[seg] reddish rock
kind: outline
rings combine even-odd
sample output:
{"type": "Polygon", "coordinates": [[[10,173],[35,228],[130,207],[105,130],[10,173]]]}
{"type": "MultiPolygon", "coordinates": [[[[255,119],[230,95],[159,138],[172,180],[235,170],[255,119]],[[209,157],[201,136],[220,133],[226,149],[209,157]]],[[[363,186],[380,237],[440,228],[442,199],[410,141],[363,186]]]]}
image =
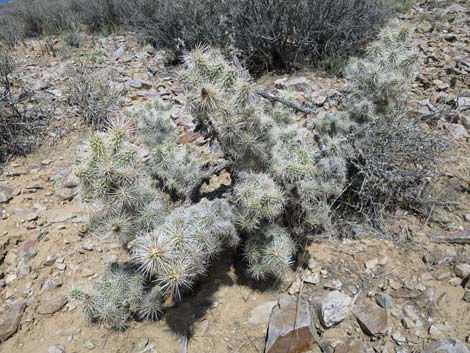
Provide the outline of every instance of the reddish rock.
{"type": "Polygon", "coordinates": [[[35,238],[31,240],[27,240],[21,243],[19,247],[19,256],[27,260],[28,260],[36,256],[37,252],[37,246],[38,242],[35,238]]]}
{"type": "Polygon", "coordinates": [[[377,305],[372,303],[364,303],[366,304],[358,305],[354,306],[353,313],[356,317],[361,327],[365,333],[371,336],[378,336],[385,335],[389,329],[388,312],[377,305]]]}
{"type": "Polygon", "coordinates": [[[6,340],[16,332],[21,321],[22,316],[25,310],[26,306],[25,302],[21,302],[10,305],[8,313],[0,322],[0,342],[6,340]]]}
{"type": "Polygon", "coordinates": [[[316,341],[313,330],[310,311],[307,303],[303,302],[298,303],[297,298],[283,295],[279,302],[279,306],[275,307],[272,312],[269,325],[267,343],[266,341],[265,353],[302,353],[310,350],[316,341]]]}

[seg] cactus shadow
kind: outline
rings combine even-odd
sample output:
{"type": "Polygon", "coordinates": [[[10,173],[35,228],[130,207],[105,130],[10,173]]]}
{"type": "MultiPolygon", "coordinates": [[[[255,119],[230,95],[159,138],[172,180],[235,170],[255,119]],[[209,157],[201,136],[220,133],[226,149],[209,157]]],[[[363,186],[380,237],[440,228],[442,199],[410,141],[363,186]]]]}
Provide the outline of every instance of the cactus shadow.
{"type": "Polygon", "coordinates": [[[165,310],[164,320],[172,332],[179,336],[186,337],[190,339],[193,333],[194,323],[199,321],[204,318],[208,310],[219,304],[217,299],[230,300],[230,298],[216,298],[215,295],[221,287],[228,287],[236,285],[249,288],[255,292],[276,291],[279,287],[280,281],[273,279],[268,279],[264,281],[256,281],[252,279],[247,275],[241,254],[237,252],[226,251],[217,258],[208,269],[206,275],[195,285],[191,291],[182,296],[179,302],[165,310]]]}

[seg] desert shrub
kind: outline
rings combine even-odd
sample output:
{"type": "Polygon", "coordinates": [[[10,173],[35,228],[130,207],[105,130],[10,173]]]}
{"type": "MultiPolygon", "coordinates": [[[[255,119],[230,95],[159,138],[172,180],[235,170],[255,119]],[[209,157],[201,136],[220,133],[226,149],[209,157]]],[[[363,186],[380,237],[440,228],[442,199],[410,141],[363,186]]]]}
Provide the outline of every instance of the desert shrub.
{"type": "MultiPolygon", "coordinates": [[[[104,227],[127,245],[136,270],[147,282],[158,285],[150,290],[151,297],[180,299],[207,270],[213,258],[232,247],[241,249],[246,266],[246,272],[255,279],[275,279],[286,273],[294,263],[295,256],[300,247],[313,237],[330,232],[335,221],[331,211],[347,197],[351,197],[356,204],[370,207],[370,202],[388,205],[387,196],[396,191],[405,196],[425,179],[433,176],[433,168],[425,163],[438,162],[442,151],[435,143],[432,133],[412,128],[404,114],[395,114],[401,100],[396,87],[407,84],[411,78],[401,72],[412,74],[414,52],[408,45],[409,33],[395,29],[380,35],[390,40],[382,44],[373,43],[364,58],[351,62],[348,72],[355,86],[341,113],[328,114],[311,120],[305,129],[300,125],[293,111],[276,103],[267,104],[258,96],[254,85],[244,71],[224,59],[220,52],[201,47],[185,56],[180,79],[186,95],[186,110],[193,116],[196,128],[209,143],[220,148],[224,158],[203,160],[198,147],[190,143],[178,145],[170,105],[160,102],[146,106],[136,115],[140,120],[136,135],[125,125],[113,125],[105,132],[97,133],[91,138],[89,152],[77,168],[83,200],[97,205],[92,232],[99,232],[104,227]],[[188,195],[200,194],[201,181],[225,168],[231,175],[232,186],[212,193],[210,199],[188,195]],[[388,71],[381,80],[370,79],[380,70],[376,66],[388,71]],[[135,144],[143,141],[149,153],[138,153],[139,149],[135,144]],[[373,87],[390,88],[377,94],[373,87]],[[368,67],[366,74],[353,68],[368,67]],[[421,158],[426,151],[432,151],[433,155],[421,158]],[[365,185],[367,190],[357,189],[357,185],[365,185]]],[[[152,311],[142,310],[141,315],[151,318],[158,314],[160,307],[151,305],[152,311]]]]}
{"type": "MultiPolygon", "coordinates": [[[[281,0],[259,1],[242,0],[234,2],[207,0],[200,1],[190,0],[177,0],[173,1],[159,0],[140,0],[136,1],[122,0],[17,0],[12,7],[12,13],[7,16],[8,21],[15,23],[16,33],[28,36],[34,36],[44,34],[57,34],[63,31],[71,31],[79,25],[84,25],[89,29],[95,31],[108,31],[117,26],[125,25],[140,33],[158,48],[165,48],[173,50],[179,55],[185,50],[193,49],[202,43],[216,47],[225,48],[243,57],[248,68],[255,70],[276,68],[291,69],[304,62],[319,60],[327,56],[341,57],[361,46],[384,22],[389,11],[384,0],[297,0],[289,2],[281,0]]],[[[4,36],[12,36],[7,32],[4,36]]]]}
{"type": "Polygon", "coordinates": [[[13,81],[13,74],[15,67],[13,59],[8,53],[6,49],[0,46],[0,143],[1,147],[0,152],[0,163],[5,162],[11,155],[20,154],[24,154],[31,151],[35,146],[39,144],[48,126],[48,115],[47,111],[38,105],[32,104],[33,92],[13,81]]]}
{"type": "Polygon", "coordinates": [[[365,40],[383,23],[387,12],[385,4],[380,0],[329,0],[325,1],[311,0],[281,1],[251,1],[245,0],[233,2],[207,0],[201,1],[187,0],[151,2],[142,0],[139,2],[145,11],[134,11],[128,19],[133,27],[142,31],[144,35],[159,47],[174,49],[179,52],[183,49],[192,49],[202,43],[223,48],[231,48],[241,53],[250,69],[279,68],[289,69],[307,60],[314,60],[335,52],[349,52],[365,40]]]}
{"type": "Polygon", "coordinates": [[[91,125],[95,129],[103,128],[103,126],[110,118],[119,104],[120,96],[120,92],[113,86],[111,78],[93,70],[88,63],[79,63],[78,65],[71,68],[69,84],[69,94],[68,98],[70,103],[78,107],[81,116],[87,124],[91,125]]]}
{"type": "Polygon", "coordinates": [[[428,209],[433,200],[428,193],[427,185],[439,176],[445,163],[449,159],[448,152],[453,148],[447,136],[407,117],[402,103],[406,97],[404,87],[409,87],[416,74],[417,55],[411,44],[411,32],[406,28],[386,28],[381,33],[378,40],[369,45],[363,58],[352,58],[345,70],[347,77],[354,83],[354,89],[347,101],[348,109],[343,113],[330,118],[328,123],[323,126],[328,129],[337,128],[339,120],[349,121],[350,134],[348,139],[354,152],[349,159],[350,166],[349,171],[350,186],[345,195],[348,205],[358,210],[375,225],[382,225],[384,212],[401,207],[419,212],[428,209]]]}
{"type": "Polygon", "coordinates": [[[450,140],[443,134],[409,120],[400,113],[395,113],[384,120],[380,120],[372,124],[356,142],[358,154],[352,161],[356,174],[351,187],[357,200],[356,199],[357,208],[362,210],[375,223],[382,220],[384,211],[399,207],[420,212],[429,210],[433,200],[428,193],[428,184],[441,175],[451,146],[450,140]]]}

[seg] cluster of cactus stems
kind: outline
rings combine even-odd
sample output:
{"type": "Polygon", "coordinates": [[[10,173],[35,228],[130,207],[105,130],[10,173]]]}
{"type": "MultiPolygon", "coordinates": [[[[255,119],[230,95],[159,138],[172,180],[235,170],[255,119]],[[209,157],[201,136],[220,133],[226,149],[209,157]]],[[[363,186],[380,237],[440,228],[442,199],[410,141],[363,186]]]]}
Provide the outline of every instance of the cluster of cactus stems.
{"type": "Polygon", "coordinates": [[[348,76],[357,87],[350,99],[351,107],[342,113],[328,114],[303,128],[297,123],[295,112],[280,104],[263,101],[255,94],[255,86],[244,71],[226,61],[218,51],[202,47],[184,56],[184,69],[180,76],[186,97],[186,110],[196,119],[198,131],[209,141],[220,145],[224,154],[224,166],[232,175],[233,185],[227,192],[218,194],[210,200],[199,198],[196,204],[191,197],[216,169],[192,144],[179,145],[176,140],[176,128],[170,116],[171,105],[159,102],[145,107],[139,114],[139,133],[150,152],[146,161],[142,160],[135,145],[131,143],[134,132],[123,122],[112,124],[106,132],[94,135],[77,169],[83,202],[94,206],[90,221],[91,232],[102,235],[114,235],[128,245],[136,274],[114,269],[98,283],[93,294],[77,296],[86,302],[86,311],[90,319],[103,322],[120,329],[133,314],[152,319],[158,318],[164,298],[172,297],[178,299],[203,275],[212,259],[228,247],[241,247],[247,266],[247,272],[256,280],[282,276],[292,265],[299,244],[306,235],[321,232],[329,227],[331,204],[343,191],[347,182],[348,134],[366,121],[364,117],[376,113],[376,106],[388,107],[400,91],[400,85],[409,80],[414,54],[409,46],[406,31],[384,30],[379,41],[371,45],[365,58],[353,60],[347,70],[348,76]]]}

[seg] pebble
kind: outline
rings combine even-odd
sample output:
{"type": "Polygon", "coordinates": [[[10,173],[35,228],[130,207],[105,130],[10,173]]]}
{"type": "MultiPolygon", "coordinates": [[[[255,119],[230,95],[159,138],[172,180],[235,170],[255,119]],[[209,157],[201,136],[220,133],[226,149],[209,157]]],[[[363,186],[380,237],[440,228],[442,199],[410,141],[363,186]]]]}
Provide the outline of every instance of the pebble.
{"type": "Polygon", "coordinates": [[[93,350],[95,347],[95,346],[91,341],[87,341],[84,343],[84,347],[89,350],[93,350]]]}

